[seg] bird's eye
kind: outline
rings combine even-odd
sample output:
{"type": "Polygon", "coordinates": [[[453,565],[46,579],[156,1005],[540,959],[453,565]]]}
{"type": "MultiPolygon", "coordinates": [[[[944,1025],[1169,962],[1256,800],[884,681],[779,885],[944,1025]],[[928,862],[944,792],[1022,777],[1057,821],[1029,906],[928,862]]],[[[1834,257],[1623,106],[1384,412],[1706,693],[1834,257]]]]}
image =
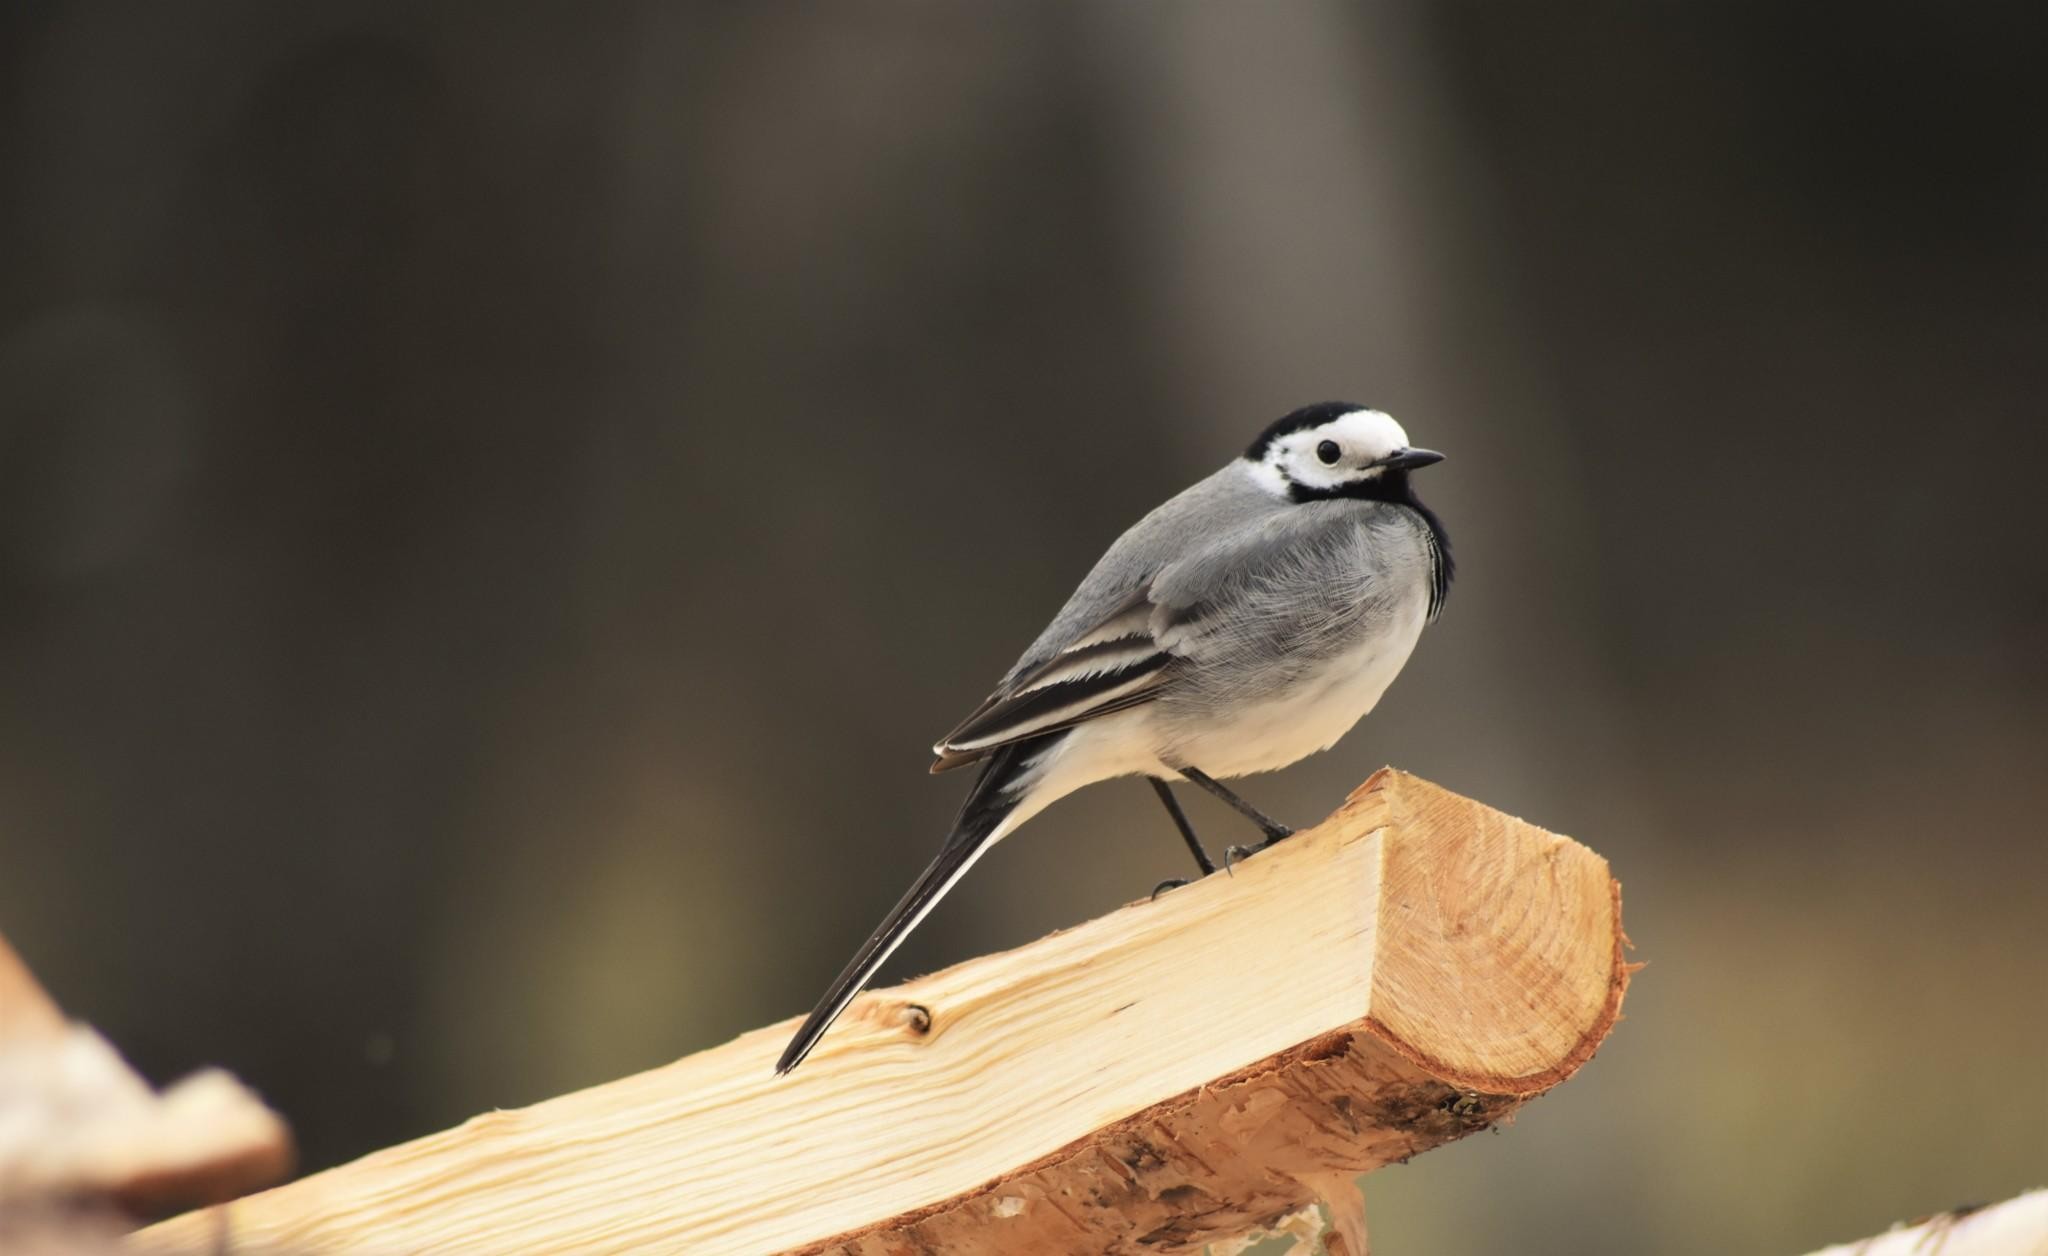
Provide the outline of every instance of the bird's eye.
{"type": "Polygon", "coordinates": [[[1341,447],[1333,440],[1324,440],[1316,447],[1316,455],[1321,462],[1326,465],[1334,465],[1339,459],[1341,455],[1341,447]]]}

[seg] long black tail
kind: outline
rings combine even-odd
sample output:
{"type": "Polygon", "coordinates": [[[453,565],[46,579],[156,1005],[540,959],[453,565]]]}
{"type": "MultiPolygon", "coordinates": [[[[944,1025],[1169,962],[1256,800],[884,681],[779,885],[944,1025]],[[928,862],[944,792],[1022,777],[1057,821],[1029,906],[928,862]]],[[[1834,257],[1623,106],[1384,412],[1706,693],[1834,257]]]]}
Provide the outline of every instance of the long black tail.
{"type": "Polygon", "coordinates": [[[937,856],[847,964],[792,1039],[776,1066],[777,1074],[786,1074],[798,1065],[899,944],[907,936],[985,848],[993,832],[1015,808],[1019,799],[1007,789],[1047,743],[1064,734],[1002,746],[989,757],[937,856]]]}

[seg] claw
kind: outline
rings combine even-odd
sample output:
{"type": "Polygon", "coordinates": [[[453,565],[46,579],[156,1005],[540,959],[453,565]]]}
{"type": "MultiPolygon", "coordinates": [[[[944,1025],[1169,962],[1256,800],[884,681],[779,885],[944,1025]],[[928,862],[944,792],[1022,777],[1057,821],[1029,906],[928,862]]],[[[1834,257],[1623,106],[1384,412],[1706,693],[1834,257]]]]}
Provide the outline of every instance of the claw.
{"type": "Polygon", "coordinates": [[[1282,825],[1266,831],[1265,840],[1256,846],[1231,845],[1225,849],[1224,871],[1234,875],[1234,863],[1238,860],[1258,853],[1293,835],[1295,831],[1282,825]]]}
{"type": "Polygon", "coordinates": [[[1149,901],[1156,901],[1161,894],[1171,889],[1180,888],[1191,883],[1185,878],[1174,878],[1161,881],[1152,891],[1149,901]]]}

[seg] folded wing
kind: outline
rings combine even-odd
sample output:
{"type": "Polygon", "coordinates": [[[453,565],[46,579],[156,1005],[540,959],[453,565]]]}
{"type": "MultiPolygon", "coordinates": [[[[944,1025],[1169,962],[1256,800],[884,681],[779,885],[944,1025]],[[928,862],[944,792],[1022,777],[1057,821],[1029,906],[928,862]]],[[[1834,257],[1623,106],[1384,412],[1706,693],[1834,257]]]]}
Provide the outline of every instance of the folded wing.
{"type": "Polygon", "coordinates": [[[1084,633],[1042,662],[1008,679],[956,728],[934,746],[936,773],[977,761],[999,746],[1065,728],[1149,701],[1164,680],[1174,656],[1155,637],[1159,608],[1152,604],[1149,581],[1084,633]]]}

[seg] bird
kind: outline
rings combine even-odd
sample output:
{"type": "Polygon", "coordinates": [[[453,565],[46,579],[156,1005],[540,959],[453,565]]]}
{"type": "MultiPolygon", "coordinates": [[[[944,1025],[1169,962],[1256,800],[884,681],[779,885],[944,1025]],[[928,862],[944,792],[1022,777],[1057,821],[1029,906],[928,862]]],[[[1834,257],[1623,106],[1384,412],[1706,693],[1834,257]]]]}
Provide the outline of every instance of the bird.
{"type": "Polygon", "coordinates": [[[1211,793],[1252,821],[1268,846],[1292,832],[1221,784],[1221,780],[1279,769],[1333,745],[1376,705],[1444,605],[1455,568],[1442,521],[1414,494],[1410,473],[1443,460],[1443,454],[1411,445],[1404,428],[1387,413],[1342,401],[1297,408],[1266,426],[1241,455],[1152,510],[1115,541],[985,700],[934,746],[933,774],[979,764],[978,774],[936,856],[854,955],[795,1034],[775,1067],[779,1075],[797,1067],[900,943],[989,849],[1055,800],[1092,783],[1131,775],[1146,776],[1205,876],[1217,869],[1168,785],[1178,779],[1211,793]]]}

